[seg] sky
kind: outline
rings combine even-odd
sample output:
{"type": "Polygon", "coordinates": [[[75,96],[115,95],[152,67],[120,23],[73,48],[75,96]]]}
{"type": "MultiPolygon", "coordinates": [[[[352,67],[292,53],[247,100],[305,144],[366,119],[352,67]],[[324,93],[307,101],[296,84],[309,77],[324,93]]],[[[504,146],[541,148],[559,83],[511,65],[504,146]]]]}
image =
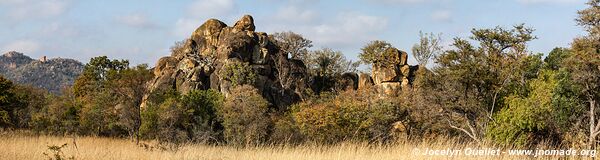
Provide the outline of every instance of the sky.
{"type": "MultiPolygon", "coordinates": [[[[188,38],[194,30],[209,18],[219,19],[231,26],[245,14],[253,15],[257,31],[270,33],[288,31],[298,33],[313,41],[314,49],[326,47],[342,51],[348,59],[356,60],[361,47],[373,40],[385,40],[401,50],[410,52],[410,48],[419,40],[419,31],[430,33],[441,33],[444,47],[449,48],[454,37],[468,38],[472,28],[491,28],[496,26],[509,27],[522,23],[537,30],[533,33],[539,38],[530,43],[530,50],[534,53],[547,53],[555,47],[568,47],[573,38],[584,34],[583,30],[575,24],[576,12],[585,8],[585,0],[250,0],[179,0],[175,1],[159,0],[0,0],[0,53],[11,51],[18,51],[35,58],[46,56],[50,58],[71,58],[87,63],[91,57],[103,55],[117,59],[127,59],[134,64],[148,63],[152,67],[160,57],[169,55],[169,47],[176,42],[188,38]]],[[[415,60],[411,56],[408,63],[415,64],[415,60]]]]}

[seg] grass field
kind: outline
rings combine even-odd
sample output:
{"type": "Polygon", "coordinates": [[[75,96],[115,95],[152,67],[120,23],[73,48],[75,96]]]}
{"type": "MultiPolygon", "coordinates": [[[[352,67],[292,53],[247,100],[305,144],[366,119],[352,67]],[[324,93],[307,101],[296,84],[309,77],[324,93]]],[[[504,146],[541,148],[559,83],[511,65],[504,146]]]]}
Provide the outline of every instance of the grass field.
{"type": "MultiPolygon", "coordinates": [[[[527,159],[532,157],[502,155],[498,156],[469,156],[465,155],[455,156],[425,156],[420,153],[428,148],[433,149],[445,149],[450,148],[460,150],[468,148],[477,148],[476,145],[466,144],[451,140],[442,140],[427,142],[423,142],[419,144],[398,144],[386,146],[371,146],[363,144],[346,143],[330,146],[307,145],[293,146],[274,146],[243,148],[220,146],[194,145],[196,144],[184,145],[175,150],[152,149],[138,145],[128,139],[121,139],[90,137],[76,137],[30,136],[18,134],[2,134],[0,138],[0,159],[20,159],[26,160],[49,159],[44,153],[48,153],[52,156],[48,146],[68,144],[60,150],[63,152],[63,158],[73,157],[75,159],[93,160],[100,159],[130,160],[143,159],[189,159],[226,160],[230,159],[269,160],[303,159],[310,160],[366,160],[370,159],[379,160],[396,159],[400,160],[433,159],[527,159]]],[[[153,142],[141,142],[150,146],[155,146],[153,142]]],[[[554,159],[560,157],[544,157],[544,159],[554,159]]],[[[569,157],[578,159],[583,157],[569,157]]]]}

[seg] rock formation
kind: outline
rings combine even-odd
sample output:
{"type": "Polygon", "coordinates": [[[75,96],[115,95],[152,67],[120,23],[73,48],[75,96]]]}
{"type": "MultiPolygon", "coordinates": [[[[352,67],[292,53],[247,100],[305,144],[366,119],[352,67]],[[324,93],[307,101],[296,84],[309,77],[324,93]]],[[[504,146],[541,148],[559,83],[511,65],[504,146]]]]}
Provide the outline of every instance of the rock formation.
{"type": "Polygon", "coordinates": [[[379,91],[380,95],[395,96],[399,93],[398,92],[404,88],[410,87],[414,78],[414,74],[418,68],[418,66],[411,66],[407,64],[408,55],[406,52],[393,48],[388,52],[391,52],[390,56],[387,63],[374,63],[372,67],[371,77],[365,77],[368,75],[363,75],[359,76],[359,89],[362,86],[368,85],[371,79],[374,86],[379,91]]]}
{"type": "Polygon", "coordinates": [[[304,87],[307,88],[307,73],[305,65],[300,60],[292,60],[274,44],[265,32],[255,32],[254,20],[250,15],[243,16],[232,28],[217,19],[209,19],[192,33],[191,37],[187,39],[180,52],[175,52],[170,56],[159,58],[154,70],[155,77],[148,86],[149,94],[161,90],[174,89],[184,94],[192,90],[200,90],[213,89],[219,91],[228,96],[233,84],[219,73],[223,71],[223,66],[233,63],[245,63],[250,67],[256,76],[253,84],[273,106],[284,107],[301,100],[304,87]]]}

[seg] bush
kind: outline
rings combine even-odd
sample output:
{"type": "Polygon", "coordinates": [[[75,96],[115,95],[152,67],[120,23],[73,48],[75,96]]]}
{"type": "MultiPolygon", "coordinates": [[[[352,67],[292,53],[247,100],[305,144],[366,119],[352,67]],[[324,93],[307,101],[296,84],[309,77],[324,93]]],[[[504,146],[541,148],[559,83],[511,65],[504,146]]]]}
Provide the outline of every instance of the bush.
{"type": "Polygon", "coordinates": [[[540,73],[539,78],[530,82],[529,87],[531,91],[527,96],[523,97],[516,95],[509,96],[505,100],[508,106],[502,109],[495,117],[495,121],[488,129],[487,134],[489,138],[501,144],[521,146],[531,146],[542,141],[559,142],[561,132],[568,131],[570,121],[568,117],[574,113],[577,113],[577,101],[572,97],[567,97],[559,93],[565,87],[559,78],[557,72],[547,70],[540,73]]]}
{"type": "Polygon", "coordinates": [[[375,94],[369,93],[365,93],[365,91],[346,91],[335,97],[328,98],[323,96],[317,102],[305,102],[298,105],[292,111],[293,117],[301,133],[309,140],[327,143],[334,143],[347,140],[370,141],[368,142],[378,141],[382,142],[392,138],[392,132],[393,124],[401,120],[405,115],[404,110],[398,105],[389,100],[385,99],[375,98],[375,94]]]}
{"type": "Polygon", "coordinates": [[[221,77],[225,80],[230,81],[233,88],[234,87],[239,85],[250,84],[254,84],[254,81],[255,83],[257,77],[249,63],[245,62],[231,61],[228,63],[224,64],[222,69],[219,72],[219,77],[221,77]]]}
{"type": "Polygon", "coordinates": [[[223,105],[223,96],[218,91],[212,90],[195,90],[182,97],[182,104],[185,111],[184,120],[183,125],[189,132],[192,141],[197,142],[205,143],[210,142],[215,142],[218,140],[222,139],[222,126],[218,120],[216,112],[217,108],[223,105]]]}
{"type": "Polygon", "coordinates": [[[162,102],[153,101],[141,112],[142,124],[140,128],[140,132],[144,137],[149,139],[156,138],[163,142],[180,143],[190,141],[202,143],[213,143],[222,139],[221,133],[222,127],[217,118],[216,109],[223,104],[223,98],[220,93],[213,90],[194,90],[187,94],[182,96],[175,92],[169,91],[155,94],[150,96],[162,101],[162,102]]]}
{"type": "Polygon", "coordinates": [[[219,113],[223,121],[224,133],[225,139],[229,144],[236,145],[245,145],[243,146],[257,145],[265,142],[268,134],[268,128],[271,124],[270,120],[267,113],[268,111],[268,102],[259,94],[257,89],[248,85],[242,85],[231,90],[231,95],[225,99],[223,107],[219,109],[219,113]]]}
{"type": "Polygon", "coordinates": [[[52,95],[47,98],[48,104],[36,111],[31,112],[31,120],[29,124],[30,128],[37,132],[52,134],[62,135],[66,133],[69,134],[76,134],[79,127],[79,123],[81,107],[80,103],[76,102],[71,96],[70,92],[66,92],[59,96],[52,95]]]}

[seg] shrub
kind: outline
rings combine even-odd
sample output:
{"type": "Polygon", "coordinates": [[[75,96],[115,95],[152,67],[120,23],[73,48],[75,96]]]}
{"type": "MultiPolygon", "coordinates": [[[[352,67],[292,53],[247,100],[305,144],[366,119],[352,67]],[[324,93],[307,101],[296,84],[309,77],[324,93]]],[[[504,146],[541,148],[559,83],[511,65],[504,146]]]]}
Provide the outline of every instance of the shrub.
{"type": "Polygon", "coordinates": [[[142,124],[140,128],[140,133],[146,138],[156,138],[163,142],[179,143],[189,141],[204,143],[212,143],[220,140],[222,127],[217,118],[216,109],[223,104],[223,97],[220,93],[213,90],[194,90],[187,94],[180,97],[178,93],[170,91],[150,96],[162,100],[161,104],[154,101],[147,106],[142,112],[142,124]]]}
{"type": "Polygon", "coordinates": [[[363,91],[346,91],[335,97],[331,98],[322,98],[316,102],[305,102],[298,105],[292,111],[293,117],[301,133],[309,140],[327,143],[336,143],[344,140],[373,141],[384,141],[391,138],[393,123],[400,121],[406,115],[401,107],[389,100],[385,99],[375,98],[374,94],[366,93],[363,91]]]}
{"type": "Polygon", "coordinates": [[[569,115],[577,112],[577,103],[574,99],[557,93],[561,91],[565,84],[560,81],[557,76],[557,72],[547,70],[542,72],[538,78],[530,82],[529,87],[531,91],[527,96],[523,97],[516,95],[512,95],[506,98],[507,106],[500,111],[495,117],[495,121],[488,129],[487,134],[489,138],[499,143],[508,145],[525,146],[530,146],[544,140],[555,142],[560,138],[559,133],[568,130],[569,115]]]}
{"type": "Polygon", "coordinates": [[[182,97],[181,102],[185,111],[184,117],[184,126],[189,132],[190,136],[194,142],[200,142],[204,143],[209,142],[215,142],[221,139],[222,126],[218,120],[216,112],[216,109],[223,105],[223,96],[218,91],[212,90],[195,90],[182,97]]]}
{"type": "Polygon", "coordinates": [[[225,139],[229,144],[236,145],[242,145],[247,146],[260,144],[266,141],[268,128],[270,125],[270,121],[267,113],[268,111],[268,102],[259,94],[257,89],[248,85],[244,85],[232,89],[230,96],[226,98],[223,107],[219,109],[219,113],[223,121],[224,133],[225,139]]]}
{"type": "Polygon", "coordinates": [[[256,80],[257,77],[249,63],[245,62],[231,61],[228,63],[224,64],[222,69],[219,72],[219,77],[221,77],[225,80],[227,80],[231,82],[232,87],[234,87],[240,85],[249,84],[253,84],[256,80]]]}

